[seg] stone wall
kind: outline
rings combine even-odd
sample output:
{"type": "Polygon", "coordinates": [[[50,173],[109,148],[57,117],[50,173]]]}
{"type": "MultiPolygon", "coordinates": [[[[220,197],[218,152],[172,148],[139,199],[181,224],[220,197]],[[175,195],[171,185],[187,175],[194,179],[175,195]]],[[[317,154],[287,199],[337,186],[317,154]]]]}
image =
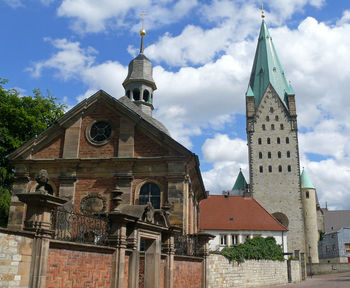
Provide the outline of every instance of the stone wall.
{"type": "MultiPolygon", "coordinates": [[[[350,263],[319,263],[315,264],[312,264],[312,273],[313,275],[326,274],[338,273],[345,272],[349,272],[350,270],[350,263]]],[[[310,275],[310,266],[308,265],[306,266],[308,275],[310,275]]]]}
{"type": "Polygon", "coordinates": [[[28,287],[30,278],[30,268],[32,255],[33,239],[30,235],[26,236],[25,234],[21,235],[16,235],[11,233],[7,233],[0,230],[0,287],[28,287]]]}
{"type": "MultiPolygon", "coordinates": [[[[252,287],[272,285],[283,284],[288,283],[287,265],[287,261],[282,262],[278,261],[262,260],[249,260],[240,264],[229,262],[224,256],[217,254],[211,254],[208,259],[208,265],[207,269],[208,273],[207,277],[208,281],[208,288],[241,287],[252,287]]],[[[291,261],[292,282],[301,282],[301,276],[300,265],[298,261],[291,261]]]]}
{"type": "Polygon", "coordinates": [[[82,287],[103,287],[107,288],[111,287],[112,275],[112,266],[113,254],[104,252],[92,252],[62,249],[50,248],[48,259],[48,269],[46,279],[47,280],[46,284],[46,288],[63,287],[67,288],[72,287],[77,288],[82,287]]]}
{"type": "Polygon", "coordinates": [[[202,282],[202,259],[195,259],[192,257],[185,257],[175,256],[174,262],[173,279],[173,288],[201,288],[202,282]]]}

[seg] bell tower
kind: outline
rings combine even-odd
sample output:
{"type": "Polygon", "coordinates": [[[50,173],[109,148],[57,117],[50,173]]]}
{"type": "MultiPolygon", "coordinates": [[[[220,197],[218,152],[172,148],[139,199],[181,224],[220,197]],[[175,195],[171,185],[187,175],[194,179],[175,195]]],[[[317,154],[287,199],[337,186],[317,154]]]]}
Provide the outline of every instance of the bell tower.
{"type": "Polygon", "coordinates": [[[146,35],[146,31],[143,28],[140,30],[141,42],[139,55],[130,62],[128,68],[128,74],[126,78],[122,84],[125,90],[125,95],[130,99],[138,106],[140,107],[143,112],[152,117],[152,111],[154,110],[153,103],[153,93],[157,88],[155,83],[153,79],[153,69],[151,61],[144,55],[144,36],[146,35]]]}
{"type": "Polygon", "coordinates": [[[295,93],[286,78],[264,19],[264,14],[262,14],[262,21],[254,60],[246,96],[246,126],[249,156],[249,167],[250,191],[252,195],[263,207],[286,227],[289,231],[287,232],[288,252],[300,251],[305,253],[304,215],[301,194],[300,171],[298,141],[297,117],[295,105],[295,93]]]}

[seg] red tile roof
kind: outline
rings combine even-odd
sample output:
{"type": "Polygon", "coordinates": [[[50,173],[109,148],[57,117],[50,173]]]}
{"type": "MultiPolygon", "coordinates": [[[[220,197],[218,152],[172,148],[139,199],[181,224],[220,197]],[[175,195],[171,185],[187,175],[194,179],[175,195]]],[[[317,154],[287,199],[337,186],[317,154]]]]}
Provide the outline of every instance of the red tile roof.
{"type": "Polygon", "coordinates": [[[236,196],[210,195],[208,198],[200,202],[200,229],[205,230],[242,230],[265,231],[286,231],[288,230],[270,214],[254,199],[250,197],[236,196]]]}

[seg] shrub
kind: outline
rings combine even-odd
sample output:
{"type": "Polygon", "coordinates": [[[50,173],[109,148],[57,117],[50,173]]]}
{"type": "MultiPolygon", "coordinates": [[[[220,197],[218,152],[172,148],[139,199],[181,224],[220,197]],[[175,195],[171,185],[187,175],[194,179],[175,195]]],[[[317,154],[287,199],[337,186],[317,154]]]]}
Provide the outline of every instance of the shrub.
{"type": "Polygon", "coordinates": [[[265,238],[259,236],[247,240],[246,243],[230,247],[225,247],[221,252],[222,255],[226,257],[229,261],[241,263],[245,260],[274,260],[283,261],[284,259],[282,250],[281,246],[276,244],[275,238],[270,236],[265,238]]]}

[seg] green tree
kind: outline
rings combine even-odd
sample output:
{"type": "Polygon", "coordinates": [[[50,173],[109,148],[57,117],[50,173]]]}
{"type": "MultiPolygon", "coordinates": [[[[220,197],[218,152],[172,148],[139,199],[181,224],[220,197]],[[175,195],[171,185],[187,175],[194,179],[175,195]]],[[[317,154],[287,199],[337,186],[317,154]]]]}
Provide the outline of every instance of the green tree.
{"type": "Polygon", "coordinates": [[[33,96],[20,96],[18,92],[14,89],[6,89],[2,86],[7,83],[7,80],[0,78],[0,226],[7,226],[8,213],[10,204],[10,195],[14,178],[13,168],[10,164],[6,156],[15,150],[27,141],[34,136],[39,134],[55,122],[60,117],[64,114],[65,105],[56,102],[56,98],[50,95],[49,90],[45,96],[38,88],[33,90],[33,96]]]}

